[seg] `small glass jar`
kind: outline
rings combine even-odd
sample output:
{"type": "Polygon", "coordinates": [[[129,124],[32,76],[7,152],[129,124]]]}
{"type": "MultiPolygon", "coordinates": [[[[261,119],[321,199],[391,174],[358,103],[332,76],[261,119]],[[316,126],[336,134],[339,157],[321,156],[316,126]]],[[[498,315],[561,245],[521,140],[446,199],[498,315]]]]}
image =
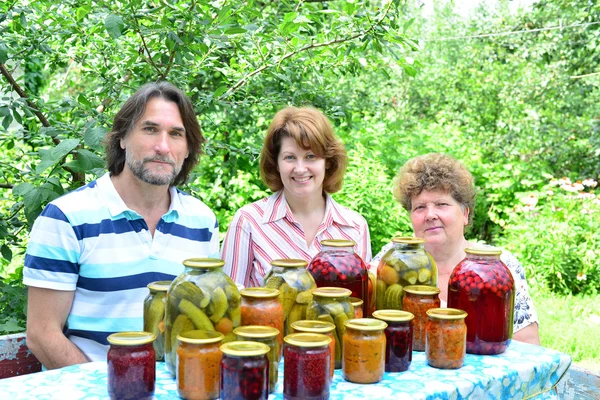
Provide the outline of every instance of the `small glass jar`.
{"type": "Polygon", "coordinates": [[[220,381],[220,363],[222,356],[219,347],[224,336],[220,332],[202,331],[197,330],[186,332],[178,335],[177,339],[179,343],[177,347],[177,371],[176,376],[178,395],[185,399],[218,399],[220,395],[219,387],[220,381]]]}
{"type": "Polygon", "coordinates": [[[308,333],[298,333],[285,336],[284,355],[284,399],[297,400],[324,400],[329,399],[330,381],[330,355],[329,345],[332,339],[322,334],[308,333]]]}
{"type": "Polygon", "coordinates": [[[351,292],[349,289],[334,287],[325,287],[312,290],[313,298],[306,311],[306,319],[333,323],[336,327],[335,334],[335,341],[340,344],[340,350],[336,345],[335,368],[338,369],[342,367],[342,358],[341,345],[343,336],[346,329],[345,324],[346,321],[354,318],[354,312],[353,307],[349,300],[351,292]]]}
{"type": "Polygon", "coordinates": [[[341,343],[335,339],[335,331],[336,327],[333,323],[322,321],[315,321],[303,320],[294,322],[292,326],[294,333],[316,333],[323,334],[329,337],[332,340],[329,344],[330,356],[331,354],[330,361],[331,364],[330,369],[330,379],[332,380],[334,375],[336,348],[340,355],[341,353],[341,343]]]}
{"type": "Polygon", "coordinates": [[[405,294],[403,301],[403,310],[414,314],[413,327],[413,350],[418,351],[425,351],[425,346],[426,324],[428,319],[427,310],[434,308],[440,308],[441,304],[439,297],[440,290],[435,287],[423,285],[412,285],[404,288],[405,294]]]}
{"type": "Polygon", "coordinates": [[[355,297],[350,297],[350,301],[352,305],[354,308],[354,318],[356,319],[363,318],[363,309],[362,311],[363,300],[359,298],[355,297]]]}
{"type": "Polygon", "coordinates": [[[156,378],[156,359],[153,341],[157,338],[150,332],[118,332],[108,336],[107,340],[110,345],[107,356],[108,372],[108,392],[111,399],[151,399],[154,393],[156,378]]]}
{"type": "Polygon", "coordinates": [[[427,363],[434,368],[447,369],[457,369],[463,366],[466,353],[466,340],[467,328],[464,320],[468,314],[462,310],[451,308],[435,308],[427,311],[428,319],[426,326],[426,355],[427,363]]]}
{"type": "Polygon", "coordinates": [[[280,332],[277,338],[280,351],[283,345],[284,321],[284,314],[282,305],[279,297],[280,293],[277,289],[258,287],[253,288],[247,288],[240,291],[242,297],[241,310],[241,326],[255,325],[268,326],[275,328],[280,332]]]}
{"type": "Polygon", "coordinates": [[[262,343],[251,341],[234,341],[222,345],[220,348],[223,354],[221,362],[220,391],[222,399],[261,400],[267,400],[269,393],[269,361],[267,357],[270,347],[262,343]]]}
{"type": "Polygon", "coordinates": [[[164,336],[165,326],[164,319],[165,315],[166,295],[172,281],[156,281],[147,285],[149,292],[144,301],[143,317],[144,325],[144,331],[152,333],[157,337],[153,344],[156,355],[156,361],[164,361],[164,336]]]}
{"type": "Polygon", "coordinates": [[[385,331],[386,341],[385,372],[402,372],[408,370],[412,361],[412,353],[413,323],[414,315],[409,312],[397,310],[378,310],[373,313],[373,317],[380,320],[385,321],[388,325],[385,331]]]}
{"type": "Polygon", "coordinates": [[[343,339],[343,348],[342,367],[344,379],[351,382],[363,384],[374,383],[379,382],[383,377],[385,369],[386,339],[384,332],[387,326],[386,322],[376,319],[363,318],[350,320],[345,322],[346,329],[343,339]]]}
{"type": "Polygon", "coordinates": [[[265,344],[270,348],[269,352],[267,355],[269,362],[269,393],[274,393],[278,379],[279,364],[282,352],[277,338],[280,332],[278,329],[268,326],[262,326],[255,325],[251,326],[243,326],[233,329],[238,341],[253,341],[265,344]]]}

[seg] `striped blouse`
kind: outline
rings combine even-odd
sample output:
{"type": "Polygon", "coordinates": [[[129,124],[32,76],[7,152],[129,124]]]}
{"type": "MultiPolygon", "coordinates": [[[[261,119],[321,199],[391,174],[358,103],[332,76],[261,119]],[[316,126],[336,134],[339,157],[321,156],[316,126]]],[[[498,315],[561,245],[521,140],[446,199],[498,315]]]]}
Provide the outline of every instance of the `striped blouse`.
{"type": "Polygon", "coordinates": [[[303,259],[309,262],[321,249],[321,241],[327,239],[351,239],[356,243],[354,251],[367,263],[371,260],[371,250],[369,229],[366,221],[361,215],[338,204],[327,193],[325,214],[312,243],[308,246],[300,223],[294,217],[281,190],[271,196],[243,207],[236,213],[228,229],[221,253],[225,263],[224,270],[234,281],[247,287],[261,286],[264,277],[271,269],[270,262],[274,259],[290,258],[303,259]]]}

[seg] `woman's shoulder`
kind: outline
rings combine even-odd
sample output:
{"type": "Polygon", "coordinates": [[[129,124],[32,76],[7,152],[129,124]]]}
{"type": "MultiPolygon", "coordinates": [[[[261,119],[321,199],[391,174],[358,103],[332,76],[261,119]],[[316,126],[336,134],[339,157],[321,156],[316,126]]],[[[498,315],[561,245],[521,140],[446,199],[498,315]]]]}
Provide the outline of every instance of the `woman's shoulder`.
{"type": "Polygon", "coordinates": [[[366,219],[359,213],[351,209],[346,206],[342,205],[337,202],[329,195],[328,196],[334,210],[338,212],[344,219],[357,225],[363,225],[368,226],[366,219]]]}

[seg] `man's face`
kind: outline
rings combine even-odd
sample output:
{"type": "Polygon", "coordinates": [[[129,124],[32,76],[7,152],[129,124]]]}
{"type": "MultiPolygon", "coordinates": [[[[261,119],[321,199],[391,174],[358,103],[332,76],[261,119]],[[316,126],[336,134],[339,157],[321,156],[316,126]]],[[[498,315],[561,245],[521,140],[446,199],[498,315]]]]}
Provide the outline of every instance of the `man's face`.
{"type": "Polygon", "coordinates": [[[121,141],[121,148],[125,150],[126,154],[125,168],[130,170],[134,176],[142,181],[152,185],[171,185],[181,170],[183,163],[189,154],[185,129],[177,104],[162,98],[153,98],[148,102],[144,113],[131,130],[121,141]]]}

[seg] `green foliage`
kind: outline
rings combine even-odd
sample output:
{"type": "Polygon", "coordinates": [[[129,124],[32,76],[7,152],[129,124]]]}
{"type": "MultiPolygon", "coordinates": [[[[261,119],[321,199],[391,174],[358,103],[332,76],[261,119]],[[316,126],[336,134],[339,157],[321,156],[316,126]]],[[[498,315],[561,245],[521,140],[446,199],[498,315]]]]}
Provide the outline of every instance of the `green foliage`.
{"type": "Polygon", "coordinates": [[[21,281],[21,271],[19,270],[0,281],[0,335],[2,335],[24,331],[26,324],[27,294],[26,288],[21,281]]]}

